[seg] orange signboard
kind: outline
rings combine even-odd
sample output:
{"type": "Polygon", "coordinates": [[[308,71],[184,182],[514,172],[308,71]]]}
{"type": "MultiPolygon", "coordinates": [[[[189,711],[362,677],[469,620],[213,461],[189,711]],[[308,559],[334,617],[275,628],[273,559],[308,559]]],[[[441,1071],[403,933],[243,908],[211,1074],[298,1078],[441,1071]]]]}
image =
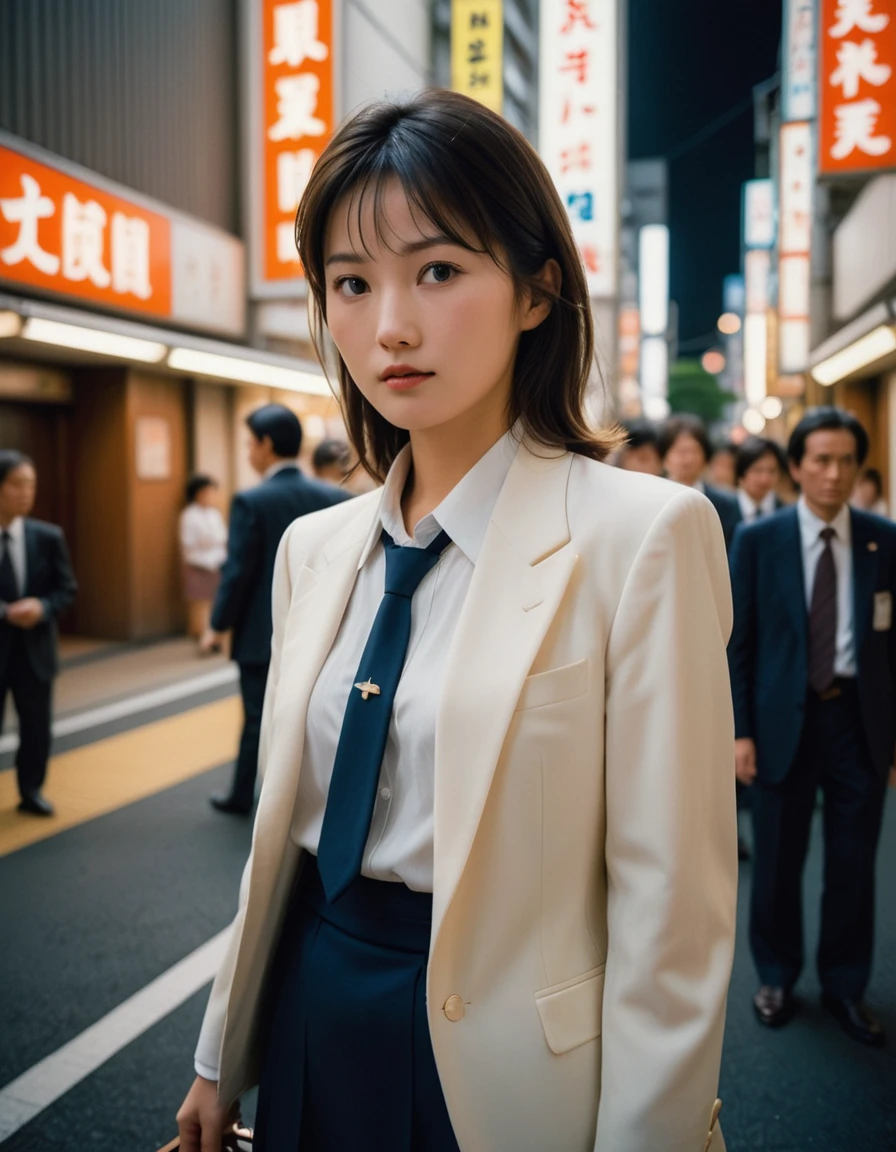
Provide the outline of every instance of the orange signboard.
{"type": "Polygon", "coordinates": [[[896,168],[896,12],[892,0],[822,0],[819,62],[820,121],[819,170],[823,174],[877,171],[896,168]]]}
{"type": "Polygon", "coordinates": [[[263,279],[270,281],[292,280],[303,274],[294,243],[295,213],[312,169],[334,130],[334,81],[333,0],[296,0],[286,3],[275,0],[262,0],[262,21],[263,149],[264,153],[262,210],[263,214],[262,251],[263,279]]]}
{"type": "Polygon", "coordinates": [[[0,278],[111,307],[167,318],[171,312],[171,262],[170,223],[166,218],[5,147],[0,146],[0,278]]]}

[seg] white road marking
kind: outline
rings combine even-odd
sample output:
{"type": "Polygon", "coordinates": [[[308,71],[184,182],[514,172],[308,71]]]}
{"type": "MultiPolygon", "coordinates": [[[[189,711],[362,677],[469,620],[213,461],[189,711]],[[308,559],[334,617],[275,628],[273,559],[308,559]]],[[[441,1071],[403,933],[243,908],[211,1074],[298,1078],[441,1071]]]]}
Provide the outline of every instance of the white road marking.
{"type": "Polygon", "coordinates": [[[175,965],[71,1041],[61,1047],[0,1090],[0,1141],[5,1140],[126,1046],[174,1010],[213,979],[222,962],[230,931],[228,927],[175,965]]]}
{"type": "MultiPolygon", "coordinates": [[[[84,731],[122,718],[151,710],[179,700],[186,699],[224,685],[238,682],[238,672],[235,665],[229,664],[211,672],[100,706],[75,713],[56,720],[52,726],[52,736],[56,738],[84,731]]],[[[18,733],[12,732],[0,738],[0,754],[16,750],[18,744],[18,733]]]]}

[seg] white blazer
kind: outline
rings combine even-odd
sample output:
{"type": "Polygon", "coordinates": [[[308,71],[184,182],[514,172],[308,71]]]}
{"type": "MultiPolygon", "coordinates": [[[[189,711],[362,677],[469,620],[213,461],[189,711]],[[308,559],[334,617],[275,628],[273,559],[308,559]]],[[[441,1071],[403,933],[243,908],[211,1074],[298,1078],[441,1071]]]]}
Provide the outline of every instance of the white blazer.
{"type": "MultiPolygon", "coordinates": [[[[461,1152],[702,1152],[711,1141],[735,929],[736,851],[732,709],[725,651],[732,615],[725,547],[718,516],[705,498],[691,489],[570,455],[520,447],[493,513],[449,655],[436,729],[433,928],[427,987],[432,1044],[450,1116],[461,1152]]],[[[365,543],[378,528],[378,491],[295,521],[281,543],[274,578],[274,638],[260,749],[264,782],[230,946],[211,994],[196,1059],[220,1070],[219,1095],[228,1102],[258,1080],[266,976],[301,855],[290,836],[309,695],[345,612],[365,543]]]]}

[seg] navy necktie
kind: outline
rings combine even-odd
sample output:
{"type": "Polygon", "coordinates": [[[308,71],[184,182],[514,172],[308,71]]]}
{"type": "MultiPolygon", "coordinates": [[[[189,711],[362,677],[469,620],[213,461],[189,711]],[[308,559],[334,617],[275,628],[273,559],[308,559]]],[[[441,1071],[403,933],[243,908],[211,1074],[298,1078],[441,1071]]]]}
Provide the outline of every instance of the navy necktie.
{"type": "Polygon", "coordinates": [[[399,547],[385,531],[383,536],[386,564],[385,591],[366,644],[353,687],[350,692],[337,748],[318,849],[318,867],[327,899],[333,903],[360,874],[364,849],[367,841],[395,697],[407,653],[411,627],[411,600],[422,579],[436,564],[451,540],[444,531],[426,548],[399,547]]]}
{"type": "Polygon", "coordinates": [[[12,541],[11,534],[7,529],[0,533],[2,540],[2,554],[0,554],[0,600],[11,604],[19,599],[18,583],[11,557],[11,547],[12,541]]]}

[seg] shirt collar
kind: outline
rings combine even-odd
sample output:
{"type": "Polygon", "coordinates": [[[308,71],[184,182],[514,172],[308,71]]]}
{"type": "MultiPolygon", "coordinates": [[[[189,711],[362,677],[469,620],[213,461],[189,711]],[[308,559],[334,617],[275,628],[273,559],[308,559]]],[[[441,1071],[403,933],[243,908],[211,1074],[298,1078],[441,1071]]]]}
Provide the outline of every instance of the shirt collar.
{"type": "Polygon", "coordinates": [[[262,479],[267,480],[277,473],[287,468],[298,468],[294,459],[287,459],[272,464],[263,474],[262,479]]]}
{"type": "Polygon", "coordinates": [[[436,508],[415,525],[413,535],[409,536],[405,529],[401,509],[401,499],[412,461],[410,445],[406,445],[399,453],[390,469],[385,482],[377,521],[359,560],[359,567],[363,566],[378,540],[383,527],[399,546],[427,547],[443,529],[475,566],[494,509],[519,445],[518,439],[512,429],[499,439],[465,475],[436,508]]]}
{"type": "Polygon", "coordinates": [[[749,496],[743,488],[738,488],[736,494],[744,517],[754,516],[758,513],[769,515],[775,511],[775,493],[772,489],[758,504],[749,496]]]}
{"type": "Polygon", "coordinates": [[[842,506],[834,519],[829,524],[818,517],[809,508],[804,497],[800,496],[797,505],[797,513],[799,521],[803,545],[808,548],[818,541],[820,532],[827,527],[833,528],[839,541],[847,545],[851,544],[851,521],[848,503],[842,506]]]}
{"type": "Polygon", "coordinates": [[[24,518],[20,516],[13,519],[6,530],[10,533],[11,540],[18,544],[24,539],[24,518]]]}

